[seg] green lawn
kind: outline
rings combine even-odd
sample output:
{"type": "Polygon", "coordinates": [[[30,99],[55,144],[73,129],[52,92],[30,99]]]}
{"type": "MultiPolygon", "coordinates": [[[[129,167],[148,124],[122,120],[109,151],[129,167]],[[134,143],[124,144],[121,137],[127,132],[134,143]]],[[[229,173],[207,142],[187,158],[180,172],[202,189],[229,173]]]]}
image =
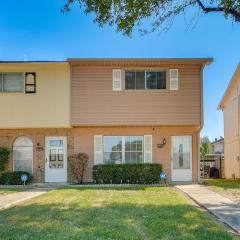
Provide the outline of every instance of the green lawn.
{"type": "Polygon", "coordinates": [[[0,188],[0,196],[3,195],[4,195],[17,192],[22,191],[22,189],[14,188],[0,188]]]}
{"type": "Polygon", "coordinates": [[[207,180],[204,180],[203,184],[204,184],[211,187],[214,190],[218,191],[219,193],[223,193],[232,195],[232,197],[239,201],[240,201],[240,180],[236,180],[218,179],[211,179],[207,180]]]}
{"type": "Polygon", "coordinates": [[[60,240],[65,239],[70,239],[99,240],[103,239],[110,240],[116,239],[145,240],[158,239],[171,240],[178,239],[189,240],[187,239],[198,240],[226,240],[235,238],[227,232],[225,227],[216,223],[207,213],[199,210],[190,204],[189,200],[173,189],[166,187],[150,187],[142,188],[117,188],[113,189],[105,188],[98,189],[84,188],[70,188],[54,190],[44,195],[27,202],[23,205],[6,210],[0,212],[0,239],[9,240],[18,239],[22,240],[29,239],[42,239],[47,240],[56,239],[60,240]]]}

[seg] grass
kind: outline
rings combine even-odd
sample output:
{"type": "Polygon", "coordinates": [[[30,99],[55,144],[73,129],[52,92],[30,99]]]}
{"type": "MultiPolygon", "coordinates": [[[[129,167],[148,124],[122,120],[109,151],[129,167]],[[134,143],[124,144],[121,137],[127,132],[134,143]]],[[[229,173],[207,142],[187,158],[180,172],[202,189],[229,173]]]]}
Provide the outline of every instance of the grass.
{"type": "Polygon", "coordinates": [[[14,188],[0,188],[0,196],[9,194],[14,193],[21,191],[22,191],[22,189],[14,188]]]}
{"type": "Polygon", "coordinates": [[[240,201],[240,180],[219,179],[218,179],[211,179],[207,180],[204,180],[203,184],[204,184],[211,187],[214,191],[215,190],[220,193],[230,194],[232,197],[239,201],[240,201]]]}
{"type": "Polygon", "coordinates": [[[189,201],[178,192],[173,189],[166,187],[136,187],[134,188],[96,188],[67,188],[55,190],[37,198],[31,200],[20,206],[0,212],[0,239],[8,240],[43,239],[56,239],[60,240],[64,239],[105,240],[126,240],[150,240],[155,239],[174,240],[178,240],[182,239],[187,240],[194,239],[203,240],[229,240],[235,238],[227,232],[225,227],[216,223],[207,213],[199,210],[195,207],[191,205],[189,201]]]}

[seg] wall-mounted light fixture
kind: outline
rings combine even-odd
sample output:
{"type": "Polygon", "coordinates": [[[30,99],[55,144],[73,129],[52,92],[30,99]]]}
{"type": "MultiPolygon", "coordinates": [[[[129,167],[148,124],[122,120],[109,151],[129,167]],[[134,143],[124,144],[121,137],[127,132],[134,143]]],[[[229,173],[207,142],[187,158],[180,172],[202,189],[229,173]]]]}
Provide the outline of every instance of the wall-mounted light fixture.
{"type": "Polygon", "coordinates": [[[164,137],[162,140],[162,143],[158,144],[157,145],[158,148],[162,148],[166,145],[167,141],[164,137]]]}

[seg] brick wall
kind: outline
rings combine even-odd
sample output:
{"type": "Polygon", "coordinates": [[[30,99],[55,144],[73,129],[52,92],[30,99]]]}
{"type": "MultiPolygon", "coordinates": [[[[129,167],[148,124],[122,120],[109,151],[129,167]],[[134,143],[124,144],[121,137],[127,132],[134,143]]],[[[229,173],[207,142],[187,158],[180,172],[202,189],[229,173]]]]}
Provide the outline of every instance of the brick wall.
{"type": "MultiPolygon", "coordinates": [[[[191,135],[193,140],[192,148],[193,160],[193,181],[197,181],[198,177],[198,156],[199,152],[198,145],[198,132],[197,128],[191,127],[77,127],[70,129],[50,129],[46,128],[42,129],[12,129],[0,130],[0,146],[4,146],[12,150],[13,142],[14,142],[17,137],[22,136],[30,137],[33,142],[33,154],[34,158],[33,163],[33,173],[35,182],[44,182],[45,176],[44,174],[45,170],[45,136],[67,136],[68,156],[74,153],[84,152],[89,156],[89,160],[84,179],[85,182],[92,182],[92,167],[94,163],[94,135],[147,135],[149,134],[153,136],[153,163],[161,163],[165,172],[166,172],[170,181],[171,177],[171,136],[178,135],[191,135]],[[167,142],[166,146],[163,148],[157,148],[157,144],[162,142],[162,138],[166,138],[167,142]]],[[[13,169],[12,152],[11,150],[10,161],[7,167],[10,171],[13,169]]],[[[71,171],[68,165],[68,182],[72,182],[71,171]]]]}
{"type": "MultiPolygon", "coordinates": [[[[33,144],[33,172],[34,182],[44,182],[45,174],[44,176],[45,168],[45,136],[67,136],[68,155],[72,154],[73,150],[73,142],[72,129],[63,128],[59,129],[52,129],[44,128],[42,129],[3,129],[0,130],[0,146],[7,147],[10,151],[10,160],[7,166],[7,170],[12,171],[13,167],[13,156],[12,152],[13,144],[16,138],[22,136],[27,136],[32,140],[33,144]]],[[[68,166],[68,180],[71,181],[70,169],[68,166]]]]}
{"type": "Polygon", "coordinates": [[[199,140],[198,129],[194,127],[77,127],[73,128],[74,142],[74,152],[85,152],[89,157],[89,161],[84,178],[85,182],[92,182],[92,167],[94,163],[94,135],[114,135],[118,136],[125,135],[152,135],[152,143],[153,163],[161,163],[165,172],[166,172],[168,176],[168,180],[171,180],[171,136],[186,135],[192,135],[192,177],[193,181],[198,181],[198,160],[199,148],[198,144],[199,140]],[[162,148],[157,148],[157,144],[162,143],[162,138],[166,138],[167,142],[166,146],[162,148]]]}

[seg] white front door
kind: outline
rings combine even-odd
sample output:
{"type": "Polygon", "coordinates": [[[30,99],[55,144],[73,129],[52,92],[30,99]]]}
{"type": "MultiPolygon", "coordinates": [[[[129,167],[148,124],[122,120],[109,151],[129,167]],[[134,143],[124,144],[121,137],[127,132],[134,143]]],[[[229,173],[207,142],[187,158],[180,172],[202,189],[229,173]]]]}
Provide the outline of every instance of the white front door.
{"type": "Polygon", "coordinates": [[[45,182],[67,182],[67,137],[63,136],[63,137],[56,136],[52,137],[46,137],[45,140],[45,182]]]}
{"type": "Polygon", "coordinates": [[[172,181],[192,181],[192,136],[172,136],[171,140],[172,148],[171,152],[172,172],[172,181]]]}

